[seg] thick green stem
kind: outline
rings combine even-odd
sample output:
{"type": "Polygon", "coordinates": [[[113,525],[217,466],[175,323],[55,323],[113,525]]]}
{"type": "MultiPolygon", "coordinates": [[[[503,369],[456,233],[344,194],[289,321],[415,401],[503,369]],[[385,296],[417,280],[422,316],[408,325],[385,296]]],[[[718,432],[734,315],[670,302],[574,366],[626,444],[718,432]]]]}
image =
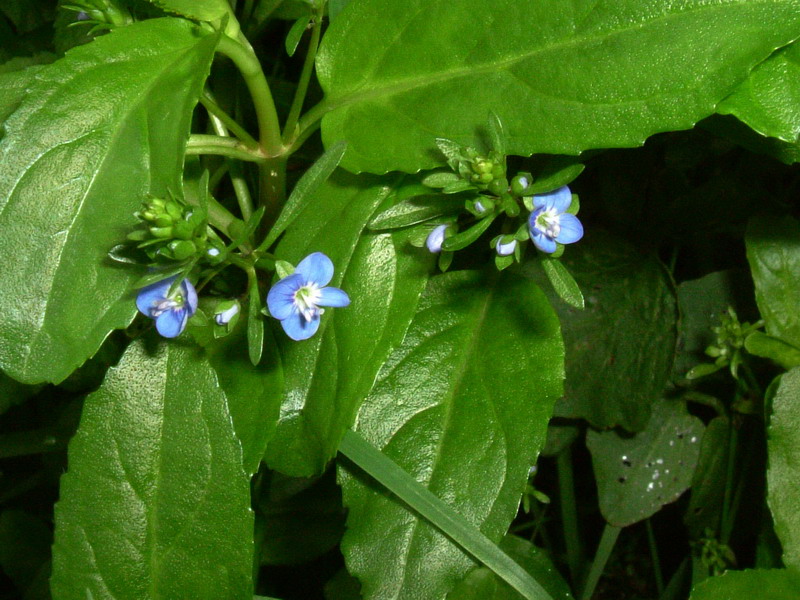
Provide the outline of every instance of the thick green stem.
{"type": "Polygon", "coordinates": [[[259,204],[265,208],[265,214],[261,226],[261,233],[265,234],[275,221],[285,200],[286,156],[282,156],[267,160],[260,168],[259,204]]]}
{"type": "Polygon", "coordinates": [[[324,12],[325,2],[320,2],[317,12],[315,16],[311,39],[307,51],[302,71],[285,126],[283,134],[283,139],[288,145],[294,139],[299,118],[313,71],[320,38],[322,20],[324,12]]]}
{"type": "Polygon", "coordinates": [[[567,560],[573,585],[575,588],[582,577],[582,546],[578,529],[577,512],[572,464],[572,450],[568,447],[557,455],[557,466],[560,504],[567,554],[567,560]]]}
{"type": "Polygon", "coordinates": [[[595,557],[592,563],[586,583],[580,596],[580,600],[590,600],[609,559],[622,528],[606,523],[595,557]]]}
{"type": "Polygon", "coordinates": [[[246,161],[255,162],[264,162],[265,156],[256,150],[249,148],[234,138],[211,135],[194,134],[189,137],[186,147],[186,155],[219,155],[246,161]]]}
{"type": "Polygon", "coordinates": [[[252,49],[225,35],[221,35],[217,50],[232,60],[241,73],[250,92],[257,117],[260,141],[267,155],[271,157],[279,156],[285,152],[281,138],[279,121],[270,89],[258,59],[252,49]]]}

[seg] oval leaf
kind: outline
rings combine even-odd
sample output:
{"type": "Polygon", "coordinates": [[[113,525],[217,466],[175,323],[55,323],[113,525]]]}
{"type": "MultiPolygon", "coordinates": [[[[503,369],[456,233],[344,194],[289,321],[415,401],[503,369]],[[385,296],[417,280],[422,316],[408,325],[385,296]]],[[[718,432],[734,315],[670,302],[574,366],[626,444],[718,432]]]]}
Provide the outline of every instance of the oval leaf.
{"type": "Polygon", "coordinates": [[[342,164],[347,169],[381,173],[391,170],[415,171],[440,164],[433,138],[446,137],[468,146],[494,110],[507,131],[507,153],[521,155],[535,153],[576,154],[590,148],[636,146],[656,132],[687,128],[715,111],[716,105],[776,48],[795,40],[800,22],[798,0],[684,0],[590,0],[521,2],[517,0],[461,0],[457,11],[449,0],[365,0],[353,4],[347,19],[336,19],[327,32],[316,63],[328,110],[321,127],[326,145],[346,138],[351,146],[342,164]],[[380,140],[382,152],[374,152],[376,138],[380,140]]]}
{"type": "Polygon", "coordinates": [[[149,352],[143,342],[136,342],[127,350],[118,367],[111,368],[101,388],[86,399],[79,429],[69,446],[69,470],[62,478],[56,517],[52,586],[54,600],[84,598],[124,600],[251,598],[252,590],[253,517],[250,508],[249,478],[242,468],[241,446],[235,436],[226,399],[208,362],[198,347],[162,343],[155,352],[149,352]]]}
{"type": "MultiPolygon", "coordinates": [[[[491,278],[478,273],[461,271],[432,278],[402,345],[389,357],[359,413],[357,429],[363,436],[492,539],[499,542],[514,517],[532,464],[544,442],[554,402],[562,392],[563,351],[558,322],[546,299],[532,282],[504,273],[491,278]],[[483,474],[475,480],[463,475],[476,468],[483,474]]],[[[475,563],[434,527],[410,514],[405,506],[340,469],[345,504],[349,509],[347,529],[342,545],[349,571],[361,579],[364,598],[441,598],[475,563]]]]}
{"type": "Polygon", "coordinates": [[[0,231],[0,255],[9,257],[0,272],[0,367],[10,375],[23,382],[61,381],[98,349],[110,330],[127,326],[136,313],[131,288],[136,273],[109,261],[106,254],[135,222],[133,214],[148,192],[158,196],[180,190],[184,146],[193,109],[213,56],[216,38],[179,19],[155,19],[117,29],[91,43],[72,50],[64,58],[38,71],[19,108],[5,122],[6,135],[0,141],[0,231]]]}

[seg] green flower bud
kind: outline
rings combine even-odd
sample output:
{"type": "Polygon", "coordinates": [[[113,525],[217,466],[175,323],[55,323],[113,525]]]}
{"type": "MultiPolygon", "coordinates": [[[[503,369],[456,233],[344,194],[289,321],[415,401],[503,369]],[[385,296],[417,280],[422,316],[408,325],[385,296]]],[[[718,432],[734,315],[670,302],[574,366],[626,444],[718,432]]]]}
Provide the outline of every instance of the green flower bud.
{"type": "Polygon", "coordinates": [[[532,181],[532,177],[530,173],[519,173],[511,180],[511,190],[514,195],[520,197],[526,195],[526,191],[530,186],[532,181]]]}
{"type": "Polygon", "coordinates": [[[488,191],[495,195],[499,196],[503,194],[507,191],[508,187],[508,182],[505,178],[501,176],[492,180],[487,187],[488,191]]]}
{"type": "Polygon", "coordinates": [[[168,246],[172,258],[177,261],[182,261],[194,255],[198,251],[194,243],[190,241],[180,240],[173,240],[168,246]]]}
{"type": "Polygon", "coordinates": [[[151,227],[149,230],[152,236],[156,238],[165,239],[173,237],[173,227],[151,227]]]}

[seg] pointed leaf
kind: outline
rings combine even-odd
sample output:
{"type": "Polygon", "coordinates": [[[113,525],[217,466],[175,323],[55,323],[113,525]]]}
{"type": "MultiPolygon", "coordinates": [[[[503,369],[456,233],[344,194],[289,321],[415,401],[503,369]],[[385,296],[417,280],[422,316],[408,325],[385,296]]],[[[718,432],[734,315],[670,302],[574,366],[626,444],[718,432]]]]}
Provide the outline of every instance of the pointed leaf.
{"type": "MultiPolygon", "coordinates": [[[[359,413],[357,431],[494,541],[499,541],[514,518],[529,470],[543,444],[553,404],[562,392],[563,352],[557,319],[544,296],[532,282],[507,274],[484,275],[462,270],[435,277],[430,282],[402,345],[390,356],[359,413]],[[469,472],[481,472],[478,478],[466,477],[469,472]]],[[[345,505],[349,508],[347,530],[342,546],[350,572],[361,579],[364,598],[441,598],[474,564],[471,559],[434,527],[411,514],[406,507],[340,468],[345,505]]]]}
{"type": "Polygon", "coordinates": [[[737,600],[751,598],[762,600],[795,600],[800,594],[800,574],[796,570],[780,569],[754,569],[741,571],[728,571],[719,576],[706,579],[693,588],[690,600],[737,600]]]}
{"type": "Polygon", "coordinates": [[[242,468],[242,451],[234,432],[226,399],[208,362],[198,347],[162,343],[151,353],[141,341],[130,346],[117,367],[111,369],[100,389],[87,398],[78,432],[69,445],[69,470],[61,479],[60,501],[56,504],[52,587],[54,600],[70,600],[76,598],[150,600],[186,597],[201,599],[236,598],[244,600],[252,597],[252,520],[249,479],[242,468]]]}
{"type": "Polygon", "coordinates": [[[127,325],[135,314],[131,285],[136,276],[133,270],[111,263],[105,255],[135,222],[132,215],[148,192],[157,195],[179,190],[185,139],[188,133],[192,109],[210,65],[216,38],[179,19],[155,19],[120,28],[68,53],[66,57],[38,71],[18,109],[5,121],[5,134],[0,143],[0,255],[15,257],[0,270],[0,366],[10,375],[24,382],[60,381],[95,352],[110,331],[127,325]]]}
{"type": "Polygon", "coordinates": [[[353,5],[346,19],[336,19],[327,32],[316,63],[328,110],[321,125],[326,146],[346,137],[350,145],[343,167],[379,173],[391,170],[415,171],[441,163],[435,152],[434,137],[445,137],[469,146],[478,130],[485,127],[487,113],[494,109],[508,133],[507,153],[521,155],[536,153],[575,154],[590,148],[636,146],[656,132],[687,128],[715,111],[717,103],[777,48],[795,39],[800,25],[798,0],[687,0],[677,3],[671,0],[592,0],[520,2],[516,0],[463,0],[455,11],[451,2],[424,0],[364,0],[353,5]],[[373,152],[375,140],[379,138],[383,152],[373,152]]]}
{"type": "Polygon", "coordinates": [[[382,209],[398,178],[356,177],[338,170],[314,195],[313,202],[307,203],[277,247],[276,256],[296,264],[311,252],[323,252],[333,261],[335,272],[330,285],[343,289],[351,298],[350,307],[326,309],[317,333],[311,339],[300,342],[291,341],[279,327],[275,330],[283,361],[287,393],[275,437],[268,447],[265,459],[271,468],[296,476],[309,476],[322,471],[325,465],[335,454],[344,431],[352,425],[361,402],[371,388],[376,374],[391,350],[400,342],[412,317],[431,268],[432,255],[426,251],[412,249],[408,243],[409,232],[370,233],[365,230],[375,210],[382,209]]]}

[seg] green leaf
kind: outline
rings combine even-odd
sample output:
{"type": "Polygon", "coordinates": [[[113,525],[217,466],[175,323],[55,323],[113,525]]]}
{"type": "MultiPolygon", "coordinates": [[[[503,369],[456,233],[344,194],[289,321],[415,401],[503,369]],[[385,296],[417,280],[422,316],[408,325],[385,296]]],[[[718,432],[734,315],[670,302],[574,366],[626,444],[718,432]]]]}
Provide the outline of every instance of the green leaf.
{"type": "Polygon", "coordinates": [[[112,264],[105,256],[135,222],[133,214],[147,193],[159,195],[179,190],[184,147],[193,108],[212,59],[216,38],[179,19],[155,19],[122,28],[69,52],[66,57],[38,71],[18,109],[5,122],[6,135],[0,141],[0,231],[0,255],[16,257],[0,273],[0,365],[10,376],[25,382],[60,381],[95,352],[111,330],[128,326],[136,311],[130,286],[136,275],[129,269],[112,264]]]}
{"type": "MultiPolygon", "coordinates": [[[[570,600],[573,598],[569,586],[555,567],[546,551],[533,545],[528,540],[509,534],[504,537],[499,546],[530,573],[554,599],[570,600]]],[[[521,596],[504,582],[500,581],[494,573],[486,567],[478,567],[469,573],[447,596],[447,600],[518,600],[521,596]]]]}
{"type": "MultiPolygon", "coordinates": [[[[388,359],[358,414],[357,431],[434,494],[454,508],[492,540],[499,541],[514,518],[529,470],[545,440],[546,428],[554,402],[562,392],[563,352],[557,319],[541,291],[530,281],[508,274],[485,275],[464,270],[432,278],[402,345],[388,359]],[[468,472],[481,472],[480,478],[465,477],[468,472]]],[[[439,598],[473,566],[472,560],[428,522],[415,518],[406,507],[340,468],[345,505],[349,508],[347,530],[342,546],[350,572],[361,580],[364,598],[439,598]]]]}
{"type": "Polygon", "coordinates": [[[731,427],[727,417],[716,417],[708,423],[702,438],[697,465],[692,478],[690,500],[684,515],[684,522],[690,534],[690,539],[698,539],[704,536],[706,529],[718,530],[720,522],[725,490],[729,436],[731,427]]]}
{"type": "Polygon", "coordinates": [[[443,241],[441,249],[444,251],[455,251],[463,249],[476,241],[491,225],[495,219],[497,215],[489,215],[467,229],[454,235],[448,237],[443,241]]]}
{"type": "Polygon", "coordinates": [[[261,313],[262,306],[261,297],[259,292],[258,281],[253,269],[252,271],[248,286],[249,303],[247,325],[247,338],[248,354],[252,365],[258,365],[261,359],[264,345],[265,327],[263,316],[261,313]]]}
{"type": "Polygon", "coordinates": [[[795,368],[781,376],[772,404],[772,414],[769,421],[768,436],[768,451],[769,463],[767,473],[768,503],[773,516],[775,531],[780,539],[783,549],[783,561],[789,567],[797,568],[800,563],[800,500],[798,496],[796,483],[800,474],[800,468],[798,464],[800,443],[800,368],[795,368]]]}
{"type": "Polygon", "coordinates": [[[675,501],[690,485],[697,461],[704,429],[702,421],[688,414],[684,403],[676,400],[662,400],[654,404],[650,421],[646,429],[631,437],[622,437],[615,431],[588,431],[586,443],[592,455],[592,462],[598,487],[600,511],[607,522],[618,527],[625,527],[645,519],[656,513],[664,505],[675,501]]]}
{"type": "Polygon", "coordinates": [[[797,300],[800,295],[800,222],[790,216],[776,217],[763,216],[751,219],[746,234],[747,255],[756,289],[756,302],[766,325],[766,332],[773,337],[779,338],[792,345],[800,347],[800,313],[797,309],[797,300]]]}
{"type": "Polygon", "coordinates": [[[730,114],[735,116],[761,135],[778,139],[790,143],[796,143],[800,134],[800,44],[795,43],[779,50],[755,68],[747,79],[727,98],[718,106],[717,111],[721,114],[730,114]]]}
{"type": "Polygon", "coordinates": [[[800,366],[800,349],[777,338],[770,336],[759,331],[753,331],[745,340],[745,349],[751,354],[761,357],[771,359],[785,369],[792,369],[793,367],[800,366]]]}
{"type": "Polygon", "coordinates": [[[18,71],[14,71],[0,74],[0,140],[6,134],[5,130],[4,123],[11,114],[17,109],[24,99],[28,92],[28,88],[34,80],[36,74],[41,71],[42,67],[33,67],[18,71]]]}
{"type": "Polygon", "coordinates": [[[310,14],[301,17],[295,21],[295,22],[288,33],[285,42],[285,48],[287,53],[290,57],[293,56],[312,18],[310,14]]]}
{"type": "Polygon", "coordinates": [[[264,333],[263,356],[258,366],[254,366],[244,350],[248,346],[244,323],[240,323],[239,327],[230,335],[211,344],[207,350],[210,362],[216,373],[218,383],[226,398],[236,434],[242,445],[244,470],[249,475],[253,475],[258,468],[269,440],[274,433],[284,390],[283,371],[281,358],[269,328],[264,333]]]}
{"type": "Polygon", "coordinates": [[[577,283],[566,268],[559,259],[543,258],[541,264],[556,293],[564,302],[573,307],[582,311],[585,307],[583,295],[577,283]]]}
{"type": "Polygon", "coordinates": [[[387,230],[401,228],[416,224],[446,215],[451,215],[464,209],[464,197],[448,196],[440,194],[427,194],[429,195],[416,196],[400,202],[376,215],[369,224],[369,229],[373,231],[387,230]]]}
{"type": "Polygon", "coordinates": [[[347,146],[346,142],[342,142],[331,147],[307,170],[294,187],[281,212],[264,242],[260,245],[261,249],[269,248],[278,238],[310,204],[316,200],[317,194],[328,179],[332,175],[342,158],[347,146]]]}
{"type": "Polygon", "coordinates": [[[326,34],[317,59],[317,71],[326,96],[322,132],[326,146],[346,137],[350,145],[342,165],[348,169],[380,173],[391,170],[412,172],[440,164],[434,150],[434,137],[445,137],[469,146],[477,130],[485,126],[487,112],[495,111],[507,130],[507,153],[520,155],[535,153],[576,154],[591,148],[637,146],[653,133],[687,128],[715,111],[717,103],[777,48],[797,38],[800,16],[797,0],[688,0],[678,3],[668,0],[576,0],[572,2],[537,2],[465,0],[453,11],[452,2],[423,0],[365,0],[354,4],[346,19],[336,19],[326,34]],[[379,139],[383,152],[374,152],[375,139],[379,139]]]}
{"type": "Polygon", "coordinates": [[[740,571],[728,571],[721,575],[707,579],[694,587],[691,595],[690,600],[739,600],[749,598],[761,600],[795,600],[800,592],[800,574],[793,570],[783,569],[756,569],[740,571]]]}
{"type": "Polygon", "coordinates": [[[534,156],[530,162],[530,169],[534,179],[530,189],[532,193],[544,193],[552,191],[570,183],[579,176],[584,169],[583,159],[579,157],[552,155],[534,156]]]}
{"type": "Polygon", "coordinates": [[[252,518],[248,477],[242,468],[242,450],[235,436],[225,396],[200,348],[171,342],[150,353],[142,341],[131,345],[118,366],[111,369],[101,388],[86,399],[79,430],[69,445],[69,470],[61,479],[60,500],[56,506],[52,588],[54,600],[81,598],[150,600],[186,597],[201,599],[249,599],[252,595],[252,518]]]}
{"type": "Polygon", "coordinates": [[[231,14],[227,0],[147,0],[168,12],[174,13],[186,17],[202,21],[214,21],[222,18],[227,14],[231,14]]]}
{"type": "Polygon", "coordinates": [[[339,170],[316,191],[313,202],[307,203],[277,247],[276,256],[296,264],[313,251],[321,251],[331,258],[336,269],[331,285],[345,290],[352,300],[351,306],[327,310],[323,316],[318,333],[307,341],[293,342],[278,328],[276,335],[283,360],[287,393],[275,437],[268,447],[265,459],[271,468],[296,476],[310,476],[323,470],[325,465],[335,454],[344,431],[352,425],[361,402],[371,388],[376,374],[391,350],[400,342],[413,315],[429,274],[433,257],[428,251],[412,249],[408,242],[409,232],[370,233],[364,229],[376,210],[383,208],[397,178],[356,177],[339,170]]]}
{"type": "Polygon", "coordinates": [[[770,156],[788,165],[800,162],[800,144],[795,143],[791,144],[777,139],[762,136],[734,117],[728,116],[713,116],[701,122],[698,126],[711,132],[716,135],[727,139],[754,153],[770,156]]]}
{"type": "Polygon", "coordinates": [[[592,230],[560,259],[582,290],[586,290],[586,308],[582,311],[560,302],[542,272],[531,261],[522,271],[537,280],[551,299],[560,318],[566,349],[566,396],[556,404],[555,415],[570,418],[583,418],[599,429],[621,426],[629,431],[640,431],[647,425],[653,401],[660,396],[669,378],[676,343],[677,323],[676,301],[667,274],[655,256],[640,251],[616,237],[598,230],[592,230]]]}

